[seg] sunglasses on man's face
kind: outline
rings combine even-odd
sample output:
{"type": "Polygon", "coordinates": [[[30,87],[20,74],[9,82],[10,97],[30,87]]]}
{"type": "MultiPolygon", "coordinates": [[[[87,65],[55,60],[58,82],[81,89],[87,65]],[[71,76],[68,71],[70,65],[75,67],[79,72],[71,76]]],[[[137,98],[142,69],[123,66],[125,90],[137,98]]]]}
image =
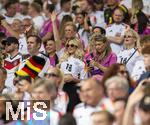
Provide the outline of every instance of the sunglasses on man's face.
{"type": "Polygon", "coordinates": [[[46,73],[45,76],[50,77],[59,77],[57,74],[53,73],[46,73]]]}
{"type": "Polygon", "coordinates": [[[70,47],[73,48],[78,46],[71,44],[67,44],[66,47],[68,48],[70,47]]]}

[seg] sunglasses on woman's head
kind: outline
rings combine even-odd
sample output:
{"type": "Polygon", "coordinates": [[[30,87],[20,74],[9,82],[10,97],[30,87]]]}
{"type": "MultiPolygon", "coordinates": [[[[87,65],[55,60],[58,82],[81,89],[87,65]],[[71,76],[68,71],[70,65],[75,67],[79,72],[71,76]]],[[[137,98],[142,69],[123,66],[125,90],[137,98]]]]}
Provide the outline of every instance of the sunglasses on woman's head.
{"type": "Polygon", "coordinates": [[[77,47],[76,45],[72,44],[67,44],[66,46],[67,48],[70,47],[72,48],[77,47]]]}

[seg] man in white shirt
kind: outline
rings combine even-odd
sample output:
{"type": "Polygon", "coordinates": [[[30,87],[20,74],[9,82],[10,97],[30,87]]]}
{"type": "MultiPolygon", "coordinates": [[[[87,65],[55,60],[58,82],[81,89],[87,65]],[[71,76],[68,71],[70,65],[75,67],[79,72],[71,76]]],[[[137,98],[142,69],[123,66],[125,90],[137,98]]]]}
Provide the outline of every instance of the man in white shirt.
{"type": "Polygon", "coordinates": [[[7,73],[7,78],[5,82],[5,86],[8,87],[10,87],[14,92],[15,88],[13,84],[13,80],[15,76],[14,74],[18,68],[20,63],[22,62],[22,55],[18,52],[19,46],[19,41],[14,37],[8,37],[6,40],[2,41],[2,44],[5,45],[5,49],[8,54],[8,55],[4,60],[3,68],[4,67],[6,69],[7,73]]]}
{"type": "Polygon", "coordinates": [[[96,111],[107,110],[111,112],[113,112],[112,104],[110,100],[104,97],[104,89],[102,84],[101,84],[97,81],[93,79],[89,79],[87,80],[82,82],[81,91],[82,99],[81,99],[83,102],[77,105],[74,110],[73,114],[77,122],[77,125],[91,125],[92,123],[91,114],[96,111]]]}
{"type": "Polygon", "coordinates": [[[118,8],[114,10],[113,17],[114,23],[106,28],[106,35],[108,39],[111,43],[110,45],[111,45],[112,50],[116,55],[121,49],[122,44],[123,40],[123,37],[124,33],[128,27],[128,25],[127,25],[122,22],[124,18],[123,13],[123,11],[122,11],[118,8]]]}
{"type": "Polygon", "coordinates": [[[42,41],[40,37],[36,35],[30,35],[29,37],[28,35],[27,42],[27,46],[29,54],[30,54],[28,59],[25,60],[20,64],[19,69],[17,73],[20,72],[18,73],[23,73],[24,75],[24,73],[29,75],[33,78],[40,77],[44,77],[44,75],[47,71],[50,65],[50,62],[48,57],[46,57],[48,56],[40,52],[39,51],[39,50],[41,46],[42,41]]]}
{"type": "MultiPolygon", "coordinates": [[[[57,92],[55,84],[54,85],[53,81],[50,81],[46,79],[40,79],[36,81],[33,87],[32,94],[33,99],[37,100],[46,101],[46,102],[49,101],[50,103],[50,105],[46,105],[47,107],[47,115],[46,119],[40,121],[39,123],[41,123],[43,125],[58,125],[58,122],[60,118],[61,114],[57,111],[53,109],[53,103],[55,102],[53,102],[56,96],[57,92]]],[[[40,124],[35,124],[36,123],[36,120],[34,124],[33,120],[34,125],[38,125],[40,124]]],[[[49,104],[48,102],[47,104],[49,104]]]]}

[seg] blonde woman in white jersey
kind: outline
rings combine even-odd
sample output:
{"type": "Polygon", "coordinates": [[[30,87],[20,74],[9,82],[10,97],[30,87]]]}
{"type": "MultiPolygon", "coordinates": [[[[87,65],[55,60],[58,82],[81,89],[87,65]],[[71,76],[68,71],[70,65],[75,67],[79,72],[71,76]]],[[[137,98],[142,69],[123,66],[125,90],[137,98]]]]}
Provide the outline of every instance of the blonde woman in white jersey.
{"type": "MultiPolygon", "coordinates": [[[[143,58],[140,53],[139,48],[140,50],[140,38],[138,34],[132,29],[129,29],[129,30],[125,32],[123,46],[122,50],[118,53],[117,57],[117,61],[118,63],[122,63],[125,64],[127,69],[130,74],[131,75],[135,66],[136,66],[137,62],[139,62],[139,61],[144,64],[143,62],[143,58]]],[[[143,67],[142,68],[139,64],[137,67],[137,70],[138,74],[142,74],[143,70],[144,70],[143,67]]]]}
{"type": "Polygon", "coordinates": [[[83,52],[80,41],[78,39],[74,38],[66,42],[65,49],[65,51],[62,57],[61,59],[60,57],[60,62],[59,64],[60,68],[64,73],[64,81],[65,83],[63,88],[67,93],[69,97],[68,111],[72,112],[73,109],[76,104],[79,103],[79,98],[77,92],[76,93],[78,86],[77,88],[77,83],[81,82],[79,81],[88,77],[84,69],[85,65],[83,61],[82,62],[83,56],[83,52]]]}

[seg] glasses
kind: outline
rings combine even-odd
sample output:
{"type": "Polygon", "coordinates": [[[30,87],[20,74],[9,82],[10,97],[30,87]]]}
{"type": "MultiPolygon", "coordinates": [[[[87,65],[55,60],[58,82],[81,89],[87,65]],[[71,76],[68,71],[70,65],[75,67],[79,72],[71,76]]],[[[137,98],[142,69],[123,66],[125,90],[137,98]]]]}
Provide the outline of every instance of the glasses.
{"type": "Polygon", "coordinates": [[[58,77],[60,76],[54,73],[46,73],[45,76],[50,77],[58,77]]]}
{"type": "Polygon", "coordinates": [[[67,44],[66,46],[67,48],[71,47],[72,48],[76,47],[77,49],[77,46],[72,44],[67,44]]]}
{"type": "Polygon", "coordinates": [[[124,38],[132,38],[134,36],[129,36],[125,35],[124,38]]]}
{"type": "Polygon", "coordinates": [[[119,73],[124,74],[126,73],[127,75],[128,71],[124,70],[120,70],[122,71],[119,71],[119,73]]]}

